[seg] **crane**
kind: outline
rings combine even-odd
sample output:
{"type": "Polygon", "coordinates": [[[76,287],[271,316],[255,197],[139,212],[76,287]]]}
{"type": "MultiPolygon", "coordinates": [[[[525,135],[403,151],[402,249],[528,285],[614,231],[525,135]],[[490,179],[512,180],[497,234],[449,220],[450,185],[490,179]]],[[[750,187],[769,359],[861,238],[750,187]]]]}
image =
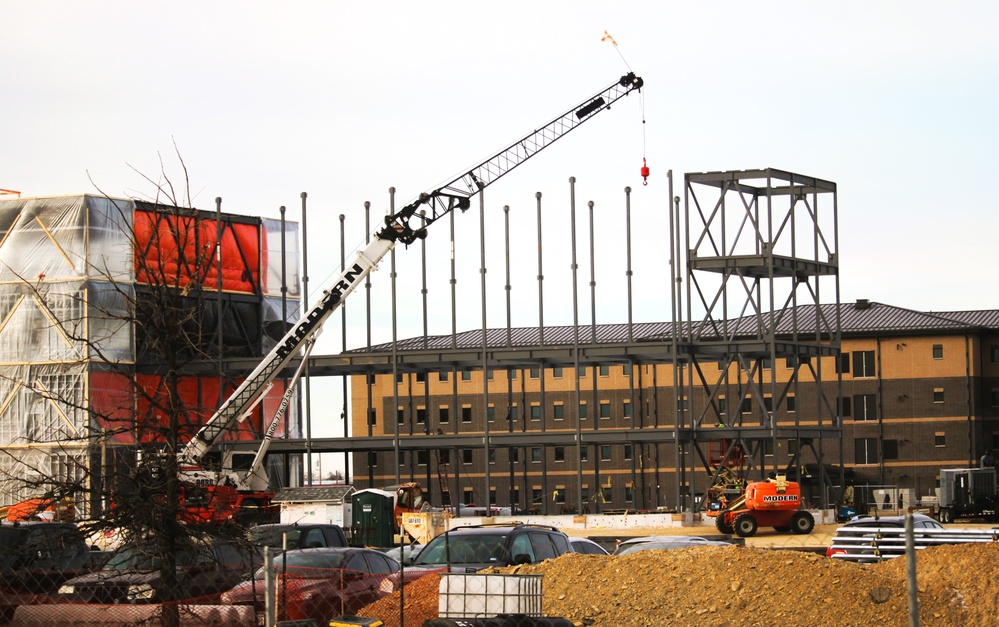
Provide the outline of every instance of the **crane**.
{"type": "MultiPolygon", "coordinates": [[[[210,449],[244,420],[275,379],[303,347],[314,342],[324,323],[362,281],[399,242],[408,245],[426,237],[428,226],[457,209],[464,211],[470,207],[472,197],[568,133],[610,106],[619,99],[643,88],[644,80],[631,71],[602,90],[443,185],[423,194],[393,214],[385,217],[384,224],[373,235],[370,241],[344,269],[322,296],[289,330],[183,448],[177,457],[181,467],[200,467],[210,449]]],[[[237,477],[229,483],[245,483],[245,477],[237,477]]]]}

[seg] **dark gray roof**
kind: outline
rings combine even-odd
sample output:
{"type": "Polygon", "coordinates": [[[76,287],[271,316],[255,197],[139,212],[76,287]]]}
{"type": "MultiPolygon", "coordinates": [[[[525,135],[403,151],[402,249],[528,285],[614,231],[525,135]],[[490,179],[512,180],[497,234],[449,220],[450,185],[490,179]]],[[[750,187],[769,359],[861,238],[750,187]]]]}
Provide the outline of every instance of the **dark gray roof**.
{"type": "MultiPolygon", "coordinates": [[[[999,330],[999,310],[985,310],[942,312],[922,312],[871,301],[840,303],[839,309],[841,330],[845,337],[878,334],[905,334],[987,332],[999,330]]],[[[543,331],[537,327],[491,328],[486,331],[487,347],[572,346],[575,341],[572,325],[545,327],[543,331]]],[[[672,322],[633,323],[630,339],[627,324],[597,324],[595,330],[597,343],[606,344],[648,341],[668,341],[673,327],[672,322]]],[[[788,309],[777,318],[777,335],[788,334],[795,326],[801,334],[814,333],[815,328],[835,328],[835,304],[797,306],[793,317],[788,309]]],[[[482,333],[479,328],[451,335],[421,336],[399,340],[397,351],[426,350],[474,349],[482,347],[482,333]]],[[[745,317],[727,322],[739,330],[734,335],[754,334],[758,325],[754,317],[745,317]]],[[[579,344],[592,343],[593,327],[581,324],[578,328],[579,344]]],[[[391,342],[349,352],[356,353],[391,351],[391,342]]],[[[711,323],[707,321],[695,321],[694,328],[711,323]]]]}
{"type": "Polygon", "coordinates": [[[271,502],[308,502],[325,501],[342,502],[349,495],[355,491],[354,485],[339,485],[284,488],[278,491],[271,502]]]}

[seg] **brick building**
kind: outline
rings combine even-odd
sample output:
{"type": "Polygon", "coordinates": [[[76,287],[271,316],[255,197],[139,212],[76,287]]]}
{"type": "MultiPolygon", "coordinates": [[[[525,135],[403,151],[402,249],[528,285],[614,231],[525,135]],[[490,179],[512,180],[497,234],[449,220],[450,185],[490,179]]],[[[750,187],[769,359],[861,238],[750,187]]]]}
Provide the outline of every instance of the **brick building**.
{"type": "MultiPolygon", "coordinates": [[[[635,324],[630,341],[614,331],[623,325],[597,325],[595,343],[568,348],[571,327],[546,329],[545,346],[539,346],[536,330],[489,330],[486,362],[468,351],[484,346],[480,330],[439,338],[415,338],[397,343],[396,375],[352,376],[352,434],[383,443],[353,457],[355,483],[360,489],[414,479],[431,487],[431,503],[487,503],[549,513],[578,510],[577,494],[588,511],[685,507],[685,496],[703,494],[710,464],[713,431],[738,438],[740,419],[731,411],[750,412],[759,404],[777,421],[771,437],[756,440],[754,474],[787,467],[806,485],[811,504],[834,500],[843,480],[857,484],[862,499],[871,497],[864,487],[902,488],[918,498],[932,494],[941,468],[968,466],[999,445],[999,311],[919,312],[874,302],[860,301],[840,306],[842,336],[840,355],[813,357],[817,364],[805,371],[781,360],[766,363],[782,401],[774,404],[766,386],[748,386],[749,371],[723,361],[714,367],[729,368],[730,393],[711,393],[718,404],[718,417],[680,435],[676,426],[694,424],[682,415],[703,400],[676,394],[678,374],[668,361],[670,323],[635,324]],[[819,424],[820,442],[809,435],[816,424],[814,408],[823,402],[816,390],[831,389],[840,399],[832,436],[819,424]],[[799,453],[808,447],[822,463],[805,463],[799,453]],[[818,372],[824,380],[820,386],[807,374],[818,372]],[[750,397],[762,390],[762,404],[750,397]]],[[[366,352],[385,353],[390,344],[366,352]]]]}

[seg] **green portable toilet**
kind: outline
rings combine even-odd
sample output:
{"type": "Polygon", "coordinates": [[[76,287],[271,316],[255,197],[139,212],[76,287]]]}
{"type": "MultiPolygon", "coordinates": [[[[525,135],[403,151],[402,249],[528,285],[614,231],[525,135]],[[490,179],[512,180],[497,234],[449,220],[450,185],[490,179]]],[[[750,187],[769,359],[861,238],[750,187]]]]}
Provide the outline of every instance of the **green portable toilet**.
{"type": "Polygon", "coordinates": [[[388,491],[376,489],[366,489],[355,492],[352,496],[352,519],[353,545],[365,547],[389,547],[393,545],[395,531],[394,508],[394,495],[388,491]]]}

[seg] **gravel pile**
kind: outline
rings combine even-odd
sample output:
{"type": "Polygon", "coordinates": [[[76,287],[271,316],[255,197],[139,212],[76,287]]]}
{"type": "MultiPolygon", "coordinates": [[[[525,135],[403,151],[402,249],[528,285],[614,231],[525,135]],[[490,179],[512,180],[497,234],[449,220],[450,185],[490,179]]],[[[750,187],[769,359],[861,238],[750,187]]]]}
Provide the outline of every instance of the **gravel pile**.
{"type": "MultiPolygon", "coordinates": [[[[701,547],[677,550],[641,552],[623,556],[566,555],[541,564],[495,569],[489,572],[544,574],[544,611],[547,616],[565,617],[580,626],[646,627],[653,625],[753,626],[768,627],[773,625],[906,627],[909,623],[904,558],[877,564],[853,564],[810,553],[749,547],[701,547]]],[[[916,554],[921,626],[994,625],[999,612],[999,583],[989,574],[999,559],[999,543],[931,547],[916,554]]],[[[412,603],[413,613],[407,612],[404,627],[420,627],[437,606],[436,576],[429,576],[407,587],[407,607],[412,603]]],[[[399,597],[395,595],[365,609],[361,615],[381,618],[388,625],[399,627],[399,597]],[[383,611],[392,607],[390,614],[380,615],[368,610],[383,611]]]]}

